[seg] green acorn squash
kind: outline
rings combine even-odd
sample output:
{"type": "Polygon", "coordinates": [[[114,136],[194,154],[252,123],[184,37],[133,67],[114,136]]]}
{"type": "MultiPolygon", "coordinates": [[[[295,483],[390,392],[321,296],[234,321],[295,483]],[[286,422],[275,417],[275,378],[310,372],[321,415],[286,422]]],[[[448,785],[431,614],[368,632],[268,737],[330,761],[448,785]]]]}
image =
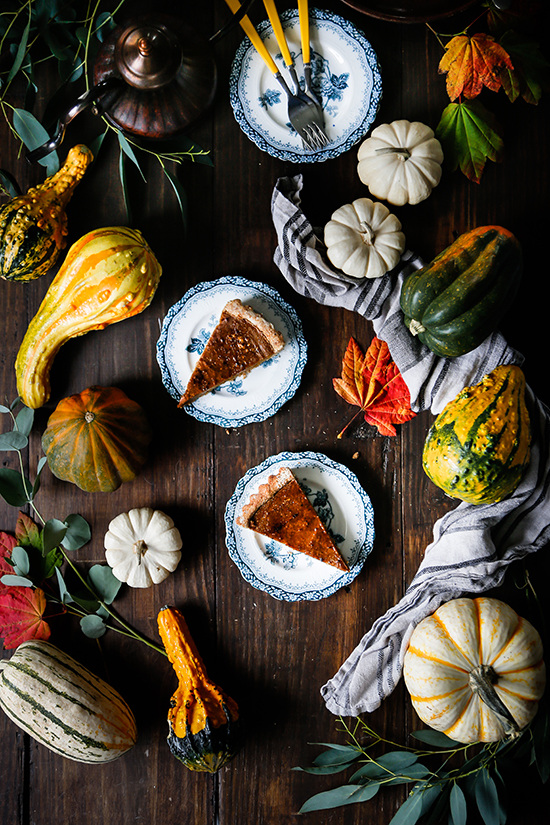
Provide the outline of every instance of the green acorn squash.
{"type": "Polygon", "coordinates": [[[400,298],[405,324],[411,333],[415,335],[437,355],[447,357],[460,356],[474,349],[496,330],[504,314],[511,304],[519,284],[522,268],[522,255],[519,243],[512,233],[500,226],[483,226],[463,234],[428,265],[408,276],[403,284],[400,298]]]}
{"type": "Polygon", "coordinates": [[[177,609],[166,606],[158,613],[158,629],[169,659],[173,666],[179,681],[178,687],[171,699],[168,717],[168,745],[172,754],[190,770],[214,773],[234,757],[241,744],[241,738],[238,707],[235,701],[209,678],[182,614],[177,609]]]}
{"type": "Polygon", "coordinates": [[[7,280],[27,281],[35,279],[46,273],[56,262],[61,250],[66,247],[68,233],[66,208],[76,188],[93,159],[92,153],[85,145],[77,145],[70,150],[63,166],[41,184],[28,190],[26,194],[13,199],[0,208],[0,276],[7,280]]]}
{"type": "Polygon", "coordinates": [[[450,496],[475,504],[495,503],[512,493],[521,481],[529,463],[531,435],[529,414],[525,402],[525,378],[521,369],[514,365],[501,365],[491,372],[477,385],[464,388],[442,411],[431,426],[426,439],[423,452],[423,468],[430,479],[450,496]]]}

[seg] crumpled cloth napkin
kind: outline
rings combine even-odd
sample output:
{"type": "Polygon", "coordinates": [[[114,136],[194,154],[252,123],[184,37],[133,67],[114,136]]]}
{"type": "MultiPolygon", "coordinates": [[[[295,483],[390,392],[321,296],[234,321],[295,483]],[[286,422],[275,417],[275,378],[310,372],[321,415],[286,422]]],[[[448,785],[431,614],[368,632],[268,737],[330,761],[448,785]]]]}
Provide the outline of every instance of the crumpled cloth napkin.
{"type": "MultiPolygon", "coordinates": [[[[435,523],[431,542],[414,578],[401,600],[376,621],[334,676],[321,689],[327,708],[334,714],[352,716],[375,710],[392,691],[400,678],[407,644],[414,627],[444,602],[463,595],[480,594],[501,584],[508,566],[550,542],[550,411],[527,387],[527,397],[532,429],[531,459],[527,473],[513,495],[498,503],[489,505],[473,505],[463,502],[435,523]]],[[[272,195],[272,215],[278,241],[273,260],[295,291],[322,304],[342,307],[358,312],[373,322],[375,334],[386,343],[409,389],[412,409],[418,411],[429,409],[436,415],[465,386],[476,384],[499,364],[523,362],[523,357],[508,345],[500,333],[494,333],[474,351],[453,359],[437,357],[405,328],[399,302],[402,281],[412,269],[423,267],[423,262],[411,252],[405,252],[398,267],[381,278],[358,282],[333,269],[320,252],[323,247],[299,205],[303,177],[279,178],[272,195]]]]}

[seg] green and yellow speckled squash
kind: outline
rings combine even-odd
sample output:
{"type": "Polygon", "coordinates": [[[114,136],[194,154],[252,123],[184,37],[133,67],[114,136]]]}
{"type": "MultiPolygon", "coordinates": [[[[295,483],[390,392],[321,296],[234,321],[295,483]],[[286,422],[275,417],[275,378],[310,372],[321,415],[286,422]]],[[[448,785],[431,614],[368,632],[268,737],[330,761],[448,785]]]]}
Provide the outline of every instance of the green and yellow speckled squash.
{"type": "Polygon", "coordinates": [[[475,504],[495,503],[515,491],[529,463],[531,437],[529,416],[525,401],[525,379],[521,369],[514,365],[501,365],[491,372],[477,385],[464,388],[444,409],[435,420],[427,436],[423,452],[423,467],[429,478],[450,496],[475,504]]]}
{"type": "Polygon", "coordinates": [[[70,339],[124,320],[142,312],[150,303],[158,285],[162,269],[155,256],[140,232],[127,227],[106,227],[91,231],[71,246],[61,267],[52,282],[22,341],[15,363],[18,393],[25,405],[33,409],[40,407],[49,399],[50,391],[49,377],[52,364],[59,349],[70,339]]]}
{"type": "Polygon", "coordinates": [[[122,483],[135,479],[147,458],[147,449],[152,437],[152,432],[143,409],[117,387],[90,387],[79,393],[61,400],[48,420],[47,427],[42,436],[42,446],[47,458],[50,470],[56,477],[73,483],[87,492],[110,492],[116,490],[122,483]]]}
{"type": "Polygon", "coordinates": [[[103,763],[115,760],[133,747],[137,738],[136,723],[131,710],[119,693],[67,654],[48,642],[35,640],[21,643],[9,660],[0,662],[0,705],[10,719],[38,742],[61,756],[74,761],[88,763],[103,763]]]}
{"type": "Polygon", "coordinates": [[[159,632],[169,659],[173,666],[179,681],[178,687],[171,699],[171,705],[168,716],[168,743],[171,753],[190,770],[214,773],[233,758],[240,746],[239,714],[236,702],[228,696],[209,677],[181,613],[174,608],[166,607],[158,613],[158,624],[159,632]]]}
{"type": "Polygon", "coordinates": [[[0,209],[0,276],[7,280],[27,281],[35,279],[46,273],[57,261],[60,251],[66,246],[67,224],[66,207],[93,158],[92,152],[85,145],[77,145],[70,150],[63,166],[41,184],[32,188],[24,195],[14,198],[0,209]]]}
{"type": "Polygon", "coordinates": [[[519,243],[511,231],[499,226],[486,226],[476,228],[460,236],[428,265],[409,275],[403,283],[400,300],[405,324],[413,336],[417,336],[435,354],[445,357],[456,357],[473,350],[496,330],[504,314],[511,304],[519,285],[522,269],[522,255],[519,243]]]}

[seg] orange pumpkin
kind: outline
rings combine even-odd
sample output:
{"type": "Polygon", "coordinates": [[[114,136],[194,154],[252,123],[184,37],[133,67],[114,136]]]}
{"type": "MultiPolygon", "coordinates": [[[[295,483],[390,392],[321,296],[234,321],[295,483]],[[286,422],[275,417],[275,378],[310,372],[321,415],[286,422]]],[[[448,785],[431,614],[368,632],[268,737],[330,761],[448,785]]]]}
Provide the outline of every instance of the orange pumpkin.
{"type": "Polygon", "coordinates": [[[42,444],[51,472],[59,479],[72,482],[87,492],[109,492],[115,490],[124,482],[133,480],[138,474],[147,457],[147,448],[151,440],[152,432],[142,408],[118,388],[91,387],[77,394],[61,400],[49,419],[46,429],[42,437],[42,444]]]}

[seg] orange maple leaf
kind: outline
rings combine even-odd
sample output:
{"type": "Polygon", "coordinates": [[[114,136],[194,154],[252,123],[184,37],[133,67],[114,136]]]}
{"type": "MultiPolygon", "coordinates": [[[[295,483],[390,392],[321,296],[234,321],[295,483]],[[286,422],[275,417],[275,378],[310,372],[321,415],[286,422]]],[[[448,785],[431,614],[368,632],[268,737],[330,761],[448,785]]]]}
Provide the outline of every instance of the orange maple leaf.
{"type": "MultiPolygon", "coordinates": [[[[411,420],[415,415],[410,406],[410,393],[396,365],[392,359],[387,344],[374,336],[365,355],[353,337],[349,341],[342,363],[342,373],[340,378],[333,379],[333,385],[336,392],[349,403],[361,407],[355,417],[362,411],[366,422],[375,426],[382,435],[396,436],[395,425],[411,420]]],[[[338,438],[342,436],[351,422],[339,433],[338,438]]]]}
{"type": "Polygon", "coordinates": [[[439,73],[447,73],[446,84],[448,94],[451,101],[456,100],[461,94],[470,99],[478,96],[484,86],[495,92],[499,90],[502,85],[500,75],[501,70],[505,67],[513,70],[513,65],[509,55],[502,46],[497,43],[492,36],[484,33],[477,33],[471,37],[464,35],[458,35],[452,38],[446,46],[446,51],[439,65],[439,73]]]}
{"type": "Polygon", "coordinates": [[[38,639],[47,640],[51,633],[50,627],[43,617],[46,607],[46,598],[44,592],[39,588],[11,586],[2,589],[0,593],[0,635],[4,640],[4,649],[10,649],[15,648],[23,642],[32,639],[38,639]]]}

